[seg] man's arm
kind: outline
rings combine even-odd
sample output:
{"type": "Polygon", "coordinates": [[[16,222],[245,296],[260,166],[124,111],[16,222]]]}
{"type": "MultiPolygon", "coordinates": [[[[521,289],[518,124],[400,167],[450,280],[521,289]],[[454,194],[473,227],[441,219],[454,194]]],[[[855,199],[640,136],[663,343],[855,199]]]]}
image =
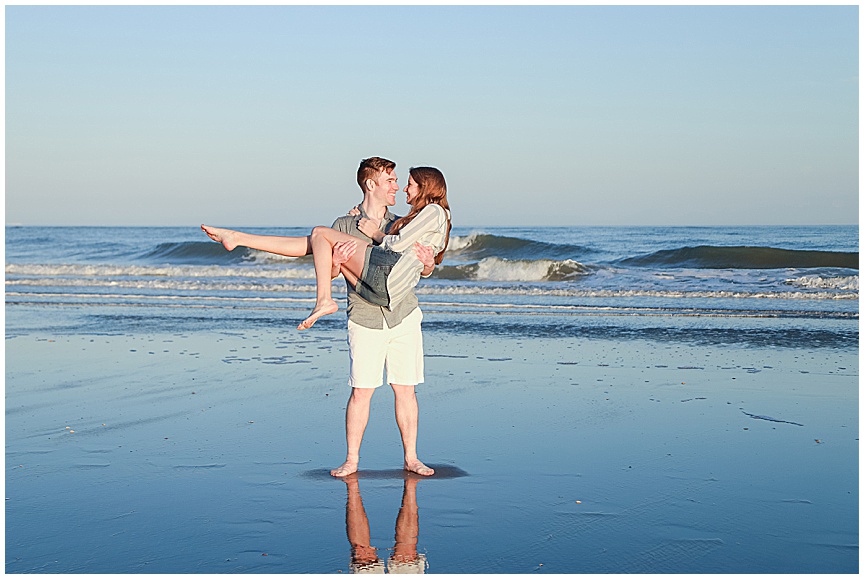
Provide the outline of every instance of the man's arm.
{"type": "Polygon", "coordinates": [[[331,273],[331,279],[334,279],[340,275],[341,271],[341,265],[349,261],[356,251],[358,242],[354,241],[337,242],[333,248],[332,266],[331,273]]]}

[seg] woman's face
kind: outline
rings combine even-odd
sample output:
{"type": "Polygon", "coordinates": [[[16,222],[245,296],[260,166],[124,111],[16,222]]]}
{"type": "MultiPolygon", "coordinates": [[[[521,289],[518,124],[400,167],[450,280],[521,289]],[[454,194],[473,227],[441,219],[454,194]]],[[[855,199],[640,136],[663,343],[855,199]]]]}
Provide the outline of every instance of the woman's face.
{"type": "Polygon", "coordinates": [[[419,192],[420,187],[409,174],[408,184],[403,191],[407,194],[406,201],[407,204],[412,205],[414,204],[419,192]]]}

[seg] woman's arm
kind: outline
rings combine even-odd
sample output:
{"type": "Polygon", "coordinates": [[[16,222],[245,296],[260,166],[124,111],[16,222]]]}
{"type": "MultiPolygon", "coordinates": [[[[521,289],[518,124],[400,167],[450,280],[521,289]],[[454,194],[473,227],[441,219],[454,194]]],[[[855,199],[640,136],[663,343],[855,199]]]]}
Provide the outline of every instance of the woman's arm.
{"type": "Polygon", "coordinates": [[[380,244],[385,235],[379,228],[380,223],[366,218],[361,218],[358,222],[357,228],[362,233],[373,240],[376,244],[380,244]]]}
{"type": "Polygon", "coordinates": [[[421,277],[428,278],[433,273],[435,266],[435,254],[432,248],[415,242],[414,247],[415,253],[420,261],[425,266],[421,272],[421,277]]]}
{"type": "Polygon", "coordinates": [[[412,247],[415,242],[419,241],[424,234],[439,229],[446,220],[446,214],[443,208],[436,204],[430,204],[423,208],[420,212],[411,222],[406,225],[395,235],[385,235],[381,242],[381,246],[387,249],[400,253],[406,251],[412,247]]]}

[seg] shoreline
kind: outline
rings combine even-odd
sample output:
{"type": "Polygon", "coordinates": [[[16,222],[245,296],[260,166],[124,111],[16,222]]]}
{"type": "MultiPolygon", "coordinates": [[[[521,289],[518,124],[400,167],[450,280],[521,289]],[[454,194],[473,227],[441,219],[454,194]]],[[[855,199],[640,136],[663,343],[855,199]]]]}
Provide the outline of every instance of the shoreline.
{"type": "MultiPolygon", "coordinates": [[[[417,482],[418,544],[431,573],[750,573],[850,573],[858,570],[858,350],[743,343],[739,346],[674,339],[659,341],[630,336],[581,338],[575,332],[551,339],[527,334],[460,334],[434,313],[425,332],[426,383],[417,388],[421,414],[419,449],[421,460],[460,475],[417,482]]],[[[7,565],[6,572],[215,572],[339,573],[349,569],[345,483],[319,474],[339,464],[344,456],[347,349],[342,323],[299,333],[287,327],[92,335],[33,329],[7,334],[7,565]]],[[[375,395],[361,458],[360,491],[379,554],[390,548],[402,493],[401,450],[388,387],[375,395]]]]}

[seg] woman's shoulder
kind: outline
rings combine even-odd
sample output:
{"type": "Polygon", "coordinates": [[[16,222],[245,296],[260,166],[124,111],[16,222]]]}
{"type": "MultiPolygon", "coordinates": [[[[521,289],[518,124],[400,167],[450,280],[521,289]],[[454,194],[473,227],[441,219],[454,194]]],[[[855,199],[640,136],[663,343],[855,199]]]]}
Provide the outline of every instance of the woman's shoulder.
{"type": "Polygon", "coordinates": [[[421,213],[425,212],[428,213],[433,213],[439,216],[439,218],[449,219],[450,215],[450,212],[437,203],[430,203],[421,209],[421,213]]]}

